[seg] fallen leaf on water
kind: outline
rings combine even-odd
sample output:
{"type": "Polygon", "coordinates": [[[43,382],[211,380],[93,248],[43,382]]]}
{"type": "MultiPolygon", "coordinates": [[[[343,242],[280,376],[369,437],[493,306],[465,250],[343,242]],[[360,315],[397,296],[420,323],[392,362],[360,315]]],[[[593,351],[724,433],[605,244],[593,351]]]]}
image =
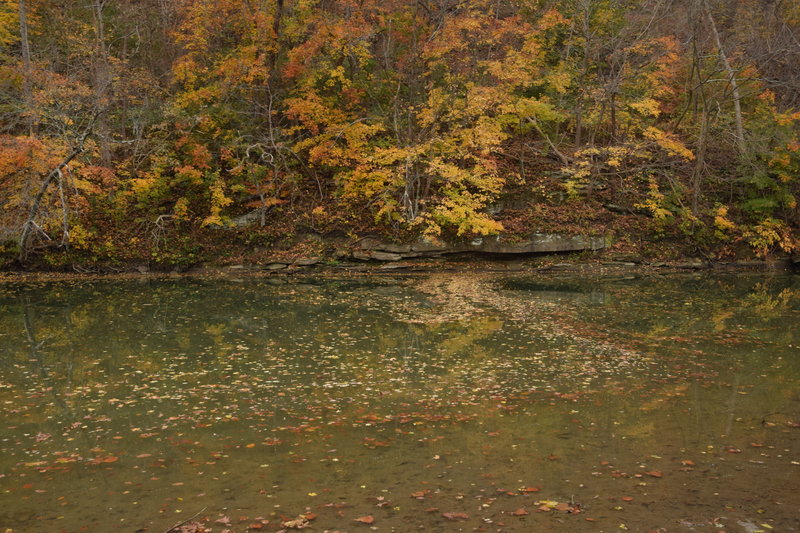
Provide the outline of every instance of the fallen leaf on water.
{"type": "Polygon", "coordinates": [[[281,525],[282,527],[292,529],[302,529],[310,526],[308,521],[305,517],[301,515],[296,519],[282,522],[281,525]]]}
{"type": "Polygon", "coordinates": [[[524,516],[529,514],[529,512],[523,508],[520,508],[510,513],[508,513],[514,516],[524,516]]]}
{"type": "Polygon", "coordinates": [[[465,513],[453,512],[443,512],[442,516],[450,520],[467,520],[469,517],[469,515],[465,513]]]}
{"type": "Polygon", "coordinates": [[[375,518],[370,515],[366,515],[368,516],[363,516],[355,519],[356,522],[358,522],[366,524],[371,524],[375,522],[375,518]]]}
{"type": "Polygon", "coordinates": [[[630,502],[633,501],[633,497],[627,496],[625,496],[621,498],[621,499],[626,502],[630,502]]]}
{"type": "Polygon", "coordinates": [[[657,470],[652,470],[654,471],[647,471],[643,473],[649,476],[659,478],[663,477],[663,473],[662,472],[657,470]]]}
{"type": "Polygon", "coordinates": [[[90,463],[93,464],[108,463],[112,463],[118,461],[119,458],[115,456],[107,456],[103,457],[97,457],[91,460],[90,463]]]}

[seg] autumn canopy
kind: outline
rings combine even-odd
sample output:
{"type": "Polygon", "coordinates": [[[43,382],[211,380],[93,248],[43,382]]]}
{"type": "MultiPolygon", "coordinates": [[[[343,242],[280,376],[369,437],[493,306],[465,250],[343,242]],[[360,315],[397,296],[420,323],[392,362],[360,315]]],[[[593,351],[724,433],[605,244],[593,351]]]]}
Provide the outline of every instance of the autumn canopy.
{"type": "Polygon", "coordinates": [[[396,241],[421,236],[454,240],[499,233],[511,236],[537,230],[612,233],[623,243],[631,234],[686,244],[723,255],[741,248],[762,254],[797,248],[800,153],[800,6],[792,2],[688,0],[217,0],[1,0],[0,9],[0,246],[5,262],[28,250],[50,263],[144,258],[165,265],[196,261],[202,250],[276,243],[279,236],[299,232],[358,234],[376,232],[396,241]],[[79,154],[61,165],[80,144],[79,154]]]}

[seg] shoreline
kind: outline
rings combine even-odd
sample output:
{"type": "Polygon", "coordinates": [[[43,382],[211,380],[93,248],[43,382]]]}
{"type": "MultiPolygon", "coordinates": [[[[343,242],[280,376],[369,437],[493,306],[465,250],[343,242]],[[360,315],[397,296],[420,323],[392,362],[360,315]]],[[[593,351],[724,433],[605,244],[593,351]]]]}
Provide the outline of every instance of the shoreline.
{"type": "Polygon", "coordinates": [[[588,260],[548,255],[543,257],[505,258],[453,257],[393,262],[365,261],[351,261],[333,262],[310,258],[297,259],[291,262],[245,263],[229,265],[209,264],[178,270],[151,270],[141,265],[130,265],[116,269],[89,269],[78,266],[74,271],[36,270],[0,271],[0,283],[44,281],[154,279],[263,277],[274,278],[365,276],[408,276],[438,274],[481,274],[538,275],[583,274],[593,276],[618,275],[655,276],[686,273],[707,273],[800,274],[800,263],[788,257],[772,258],[764,260],[710,261],[693,258],[670,261],[628,261],[609,259],[588,260]]]}

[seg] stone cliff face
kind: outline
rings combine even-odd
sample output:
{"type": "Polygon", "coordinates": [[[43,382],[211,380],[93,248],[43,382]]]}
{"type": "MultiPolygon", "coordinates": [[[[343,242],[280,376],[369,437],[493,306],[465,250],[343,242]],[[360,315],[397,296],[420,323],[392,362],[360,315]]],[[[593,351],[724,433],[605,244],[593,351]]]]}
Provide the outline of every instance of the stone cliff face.
{"type": "Polygon", "coordinates": [[[407,258],[438,256],[445,254],[471,252],[501,254],[509,255],[518,254],[565,252],[594,251],[605,248],[609,240],[603,236],[575,235],[566,235],[547,233],[534,233],[523,240],[509,241],[497,236],[477,238],[465,243],[451,243],[422,240],[413,243],[403,244],[386,243],[372,238],[363,239],[352,253],[353,258],[361,260],[396,261],[407,258]]]}

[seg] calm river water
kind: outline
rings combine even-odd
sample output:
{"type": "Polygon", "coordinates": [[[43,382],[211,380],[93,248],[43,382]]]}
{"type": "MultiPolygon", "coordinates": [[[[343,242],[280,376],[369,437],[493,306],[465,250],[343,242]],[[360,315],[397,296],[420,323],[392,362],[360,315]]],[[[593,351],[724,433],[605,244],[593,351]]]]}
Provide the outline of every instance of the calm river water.
{"type": "Polygon", "coordinates": [[[800,515],[800,277],[752,275],[581,279],[454,274],[345,279],[177,279],[0,285],[0,532],[162,532],[190,518],[216,532],[276,531],[306,525],[313,531],[799,531],[800,515]]]}

